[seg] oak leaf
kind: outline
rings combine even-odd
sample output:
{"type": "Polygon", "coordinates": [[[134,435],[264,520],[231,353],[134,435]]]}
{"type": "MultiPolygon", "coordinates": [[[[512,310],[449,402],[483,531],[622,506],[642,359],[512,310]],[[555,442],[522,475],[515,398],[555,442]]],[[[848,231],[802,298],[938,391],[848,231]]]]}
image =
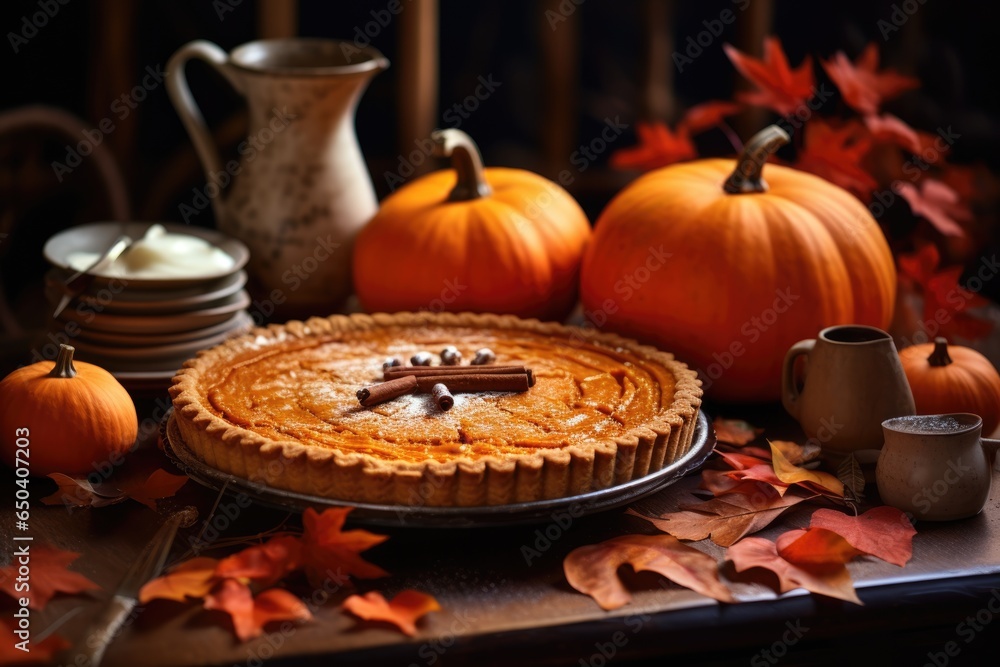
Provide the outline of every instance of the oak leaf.
{"type": "Polygon", "coordinates": [[[56,593],[75,594],[100,588],[98,585],[80,573],[69,570],[68,566],[79,557],[79,553],[67,551],[42,543],[30,543],[27,556],[13,554],[10,565],[0,568],[0,590],[15,600],[26,596],[29,600],[29,609],[42,610],[56,593]],[[29,591],[18,591],[18,586],[24,583],[16,581],[19,576],[18,569],[23,565],[30,569],[29,591]]]}
{"type": "Polygon", "coordinates": [[[435,597],[418,591],[408,589],[401,592],[388,602],[380,593],[374,591],[361,595],[352,595],[343,602],[343,609],[366,621],[380,621],[392,624],[405,634],[411,636],[416,635],[416,622],[428,613],[442,610],[435,597]]]}
{"type": "Polygon", "coordinates": [[[864,115],[876,114],[884,101],[891,99],[906,91],[919,87],[921,83],[917,79],[901,75],[892,70],[878,71],[879,61],[878,46],[871,42],[853,64],[844,53],[838,51],[830,61],[820,61],[823,67],[840,91],[845,102],[854,109],[864,115]]]}
{"type": "Polygon", "coordinates": [[[852,516],[830,509],[820,509],[812,514],[810,527],[823,528],[838,533],[853,547],[861,552],[878,558],[902,567],[912,558],[912,541],[916,531],[904,512],[889,506],[878,506],[858,516],[852,516]]]}
{"type": "Polygon", "coordinates": [[[255,596],[247,585],[234,579],[224,579],[205,598],[204,609],[223,611],[230,616],[235,633],[241,641],[246,641],[262,634],[265,624],[274,621],[304,621],[313,618],[307,607],[299,598],[284,590],[275,588],[263,591],[255,596]]]}
{"type": "Polygon", "coordinates": [[[635,169],[647,171],[697,157],[697,153],[686,128],[679,128],[675,133],[664,122],[636,122],[637,146],[615,150],[610,159],[610,165],[616,169],[635,169]]]}
{"type": "Polygon", "coordinates": [[[302,562],[311,584],[320,586],[327,577],[349,575],[363,579],[389,576],[385,570],[362,559],[360,553],[385,541],[389,537],[362,530],[342,531],[347,516],[353,508],[331,508],[319,513],[308,507],[303,514],[304,533],[302,537],[302,562]]]}
{"type": "Polygon", "coordinates": [[[117,483],[119,487],[125,495],[157,512],[157,505],[156,500],[174,496],[179,489],[190,479],[183,475],[173,475],[162,469],[156,469],[144,480],[139,482],[134,478],[127,478],[117,483]]]}
{"type": "Polygon", "coordinates": [[[797,484],[818,492],[840,497],[844,497],[844,487],[842,482],[834,476],[823,471],[806,469],[794,465],[788,461],[781,449],[771,444],[772,462],[775,474],[781,481],[787,484],[797,484]]]}
{"type": "Polygon", "coordinates": [[[40,640],[35,639],[36,635],[32,635],[30,642],[30,651],[25,652],[15,646],[24,639],[13,633],[17,628],[17,621],[5,619],[0,625],[0,665],[15,665],[54,664],[58,653],[70,647],[70,642],[57,635],[50,635],[40,640]]]}
{"type": "Polygon", "coordinates": [[[671,535],[623,535],[598,544],[580,547],[569,553],[564,560],[564,572],[568,582],[573,588],[592,597],[604,610],[612,610],[629,603],[633,599],[616,574],[620,566],[628,564],[636,571],[649,571],[658,573],[672,581],[714,599],[727,602],[735,601],[730,592],[719,579],[717,563],[713,557],[682,543],[671,535]]]}
{"type": "Polygon", "coordinates": [[[779,554],[775,543],[762,538],[748,537],[728,548],[726,555],[732,562],[737,572],[742,572],[754,568],[764,568],[774,573],[778,579],[780,594],[799,588],[803,588],[811,592],[855,603],[862,604],[854,589],[850,573],[844,565],[837,567],[828,567],[815,571],[799,566],[784,559],[779,554]]]}
{"type": "Polygon", "coordinates": [[[716,417],[713,421],[713,429],[715,430],[717,441],[738,446],[747,445],[764,432],[764,428],[758,428],[750,424],[746,420],[732,419],[727,419],[716,417]]]}
{"type": "Polygon", "coordinates": [[[216,582],[215,572],[219,563],[217,559],[206,557],[197,557],[184,562],[171,569],[167,573],[148,582],[140,589],[138,601],[144,605],[154,599],[164,599],[185,602],[190,598],[202,599],[209,594],[216,582]]]}

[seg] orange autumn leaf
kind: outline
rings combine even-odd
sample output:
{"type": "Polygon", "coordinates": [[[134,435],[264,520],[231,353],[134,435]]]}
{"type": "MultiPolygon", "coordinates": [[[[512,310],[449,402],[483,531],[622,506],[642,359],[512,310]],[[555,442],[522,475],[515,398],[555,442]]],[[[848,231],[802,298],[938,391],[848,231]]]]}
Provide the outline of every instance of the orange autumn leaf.
{"type": "Polygon", "coordinates": [[[342,531],[347,516],[353,508],[332,508],[319,513],[308,507],[303,514],[304,533],[302,537],[302,560],[308,578],[313,585],[321,585],[324,579],[333,575],[349,575],[361,578],[377,578],[389,575],[385,570],[362,559],[360,553],[385,541],[389,537],[362,530],[342,531]]]}
{"type": "Polygon", "coordinates": [[[157,504],[155,500],[174,496],[179,489],[188,481],[188,477],[181,475],[173,475],[162,469],[157,469],[140,483],[135,479],[125,479],[117,484],[125,495],[145,505],[154,511],[157,511],[157,504]]]}
{"type": "Polygon", "coordinates": [[[215,570],[215,576],[222,578],[233,578],[241,580],[252,581],[258,588],[265,588],[273,585],[301,566],[302,558],[302,544],[299,538],[291,536],[278,536],[260,545],[252,546],[228,557],[219,562],[215,570]]]}
{"type": "Polygon", "coordinates": [[[831,474],[818,470],[810,470],[793,465],[785,456],[781,449],[771,444],[773,469],[778,479],[787,484],[799,484],[816,491],[842,497],[844,496],[844,486],[841,481],[831,474]]]}
{"type": "Polygon", "coordinates": [[[763,433],[764,429],[755,427],[744,420],[734,419],[727,419],[716,417],[713,421],[713,427],[718,441],[738,446],[747,445],[763,433]]]}
{"type": "Polygon", "coordinates": [[[907,201],[913,214],[926,220],[943,236],[962,237],[967,235],[963,224],[968,225],[973,219],[972,211],[959,199],[957,192],[945,183],[932,179],[925,179],[918,185],[911,183],[900,183],[896,189],[897,193],[907,201]]]}
{"type": "Polygon", "coordinates": [[[636,122],[637,146],[616,150],[611,156],[609,163],[614,169],[634,169],[647,171],[697,157],[697,153],[690,139],[686,128],[681,128],[675,133],[663,122],[636,122]]]}
{"type": "Polygon", "coordinates": [[[762,538],[748,537],[729,547],[725,556],[733,562],[736,572],[742,572],[755,568],[763,568],[775,574],[778,578],[779,592],[783,593],[799,588],[803,588],[814,593],[855,603],[862,604],[854,589],[850,573],[844,565],[837,567],[827,567],[817,570],[801,567],[782,558],[779,554],[775,543],[762,538]]]}
{"type": "Polygon", "coordinates": [[[742,93],[737,96],[738,100],[744,103],[769,108],[781,115],[790,115],[814,95],[814,78],[811,57],[806,56],[798,68],[792,69],[783,50],[779,38],[769,37],[764,40],[764,58],[760,60],[743,53],[726,43],[723,47],[726,55],[740,73],[757,86],[758,90],[750,93],[742,93]]]}
{"type": "Polygon", "coordinates": [[[730,493],[738,493],[751,496],[761,492],[766,493],[774,488],[766,483],[753,480],[735,479],[728,473],[733,471],[705,469],[702,473],[700,488],[707,490],[714,496],[718,497],[730,493]]]}
{"type": "Polygon", "coordinates": [[[32,633],[27,647],[29,651],[23,651],[17,648],[17,644],[25,640],[16,633],[17,621],[5,619],[0,625],[0,665],[18,665],[55,664],[56,655],[71,646],[70,642],[57,635],[50,635],[40,640],[36,639],[37,633],[32,633]]]}
{"type": "Polygon", "coordinates": [[[770,446],[778,449],[791,464],[798,465],[818,459],[821,453],[821,449],[819,445],[814,443],[808,443],[805,445],[800,445],[794,442],[778,440],[769,441],[770,446]]]}
{"type": "Polygon", "coordinates": [[[854,109],[864,115],[876,114],[884,101],[891,99],[906,91],[919,87],[921,83],[917,79],[901,75],[892,70],[878,71],[879,59],[878,46],[871,42],[853,64],[844,53],[838,51],[830,61],[820,61],[824,69],[837,86],[845,102],[854,109]]]}
{"type": "Polygon", "coordinates": [[[97,508],[119,503],[124,501],[127,497],[119,489],[111,487],[107,484],[92,485],[87,479],[74,478],[61,473],[52,473],[48,475],[58,486],[57,491],[52,494],[41,499],[45,505],[63,505],[67,507],[93,507],[97,508]]]}
{"type": "Polygon", "coordinates": [[[789,531],[779,536],[775,543],[778,554],[783,558],[793,564],[811,569],[836,568],[849,562],[862,553],[836,532],[822,528],[812,527],[804,530],[800,529],[789,531]]]}
{"type": "Polygon", "coordinates": [[[770,461],[770,456],[766,459],[746,454],[740,451],[732,452],[728,452],[716,449],[715,452],[734,470],[743,470],[751,468],[758,465],[767,465],[770,461]]]}
{"type": "Polygon", "coordinates": [[[766,484],[779,494],[783,496],[788,490],[789,484],[778,478],[771,463],[764,463],[740,470],[733,470],[725,473],[734,480],[745,481],[752,481],[766,484]]]}
{"type": "Polygon", "coordinates": [[[352,595],[343,602],[343,609],[365,621],[379,621],[391,624],[410,637],[416,634],[416,622],[428,613],[442,610],[435,597],[418,591],[408,589],[401,592],[388,602],[380,593],[374,591],[361,595],[352,595]]]}
{"type": "Polygon", "coordinates": [[[878,506],[858,516],[847,515],[831,509],[820,509],[813,513],[810,526],[817,528],[824,528],[839,534],[854,548],[862,552],[902,567],[912,558],[912,541],[916,532],[905,513],[891,506],[878,506]]]}
{"type": "Polygon", "coordinates": [[[594,545],[579,547],[568,554],[563,562],[566,579],[573,588],[591,597],[605,610],[616,609],[631,602],[631,596],[617,575],[618,568],[629,564],[636,572],[649,571],[660,574],[672,581],[714,599],[727,602],[735,601],[730,592],[719,579],[717,563],[713,557],[684,544],[670,535],[625,535],[594,545]]]}
{"type": "Polygon", "coordinates": [[[837,128],[818,118],[813,118],[806,124],[804,132],[804,145],[795,164],[797,168],[817,175],[849,191],[863,201],[867,201],[877,186],[875,179],[860,166],[863,158],[870,148],[871,143],[870,136],[864,126],[854,122],[847,123],[837,128]]]}
{"type": "Polygon", "coordinates": [[[242,641],[246,641],[262,634],[265,625],[273,621],[302,621],[311,619],[312,615],[302,600],[282,589],[271,589],[261,592],[255,598],[248,586],[234,579],[225,579],[214,588],[212,592],[205,597],[204,605],[205,609],[222,611],[230,616],[236,636],[242,641]]]}
{"type": "Polygon", "coordinates": [[[206,557],[197,557],[184,562],[173,568],[166,574],[147,582],[140,590],[138,599],[141,604],[146,604],[154,599],[165,599],[186,602],[190,598],[200,599],[208,595],[216,582],[215,571],[219,563],[217,559],[206,557]]]}
{"type": "Polygon", "coordinates": [[[800,496],[790,495],[782,496],[772,489],[765,487],[767,491],[752,495],[732,493],[702,502],[680,505],[680,511],[662,514],[659,518],[641,515],[631,510],[627,513],[644,518],[662,531],[682,540],[698,541],[709,537],[718,545],[728,547],[747,535],[763,529],[779,516],[805,499],[800,496]]]}
{"type": "Polygon", "coordinates": [[[734,102],[718,101],[709,101],[697,105],[689,109],[678,124],[678,131],[693,134],[698,134],[718,126],[723,123],[725,118],[736,114],[742,106],[734,102]]]}
{"type": "Polygon", "coordinates": [[[68,566],[79,557],[79,553],[67,551],[42,543],[15,543],[10,564],[0,569],[0,590],[16,600],[23,597],[28,597],[30,610],[42,610],[56,593],[75,594],[100,588],[97,584],[78,572],[69,570],[68,566]],[[30,567],[30,591],[18,591],[19,566],[30,567]],[[19,554],[21,548],[27,548],[27,555],[19,554]]]}

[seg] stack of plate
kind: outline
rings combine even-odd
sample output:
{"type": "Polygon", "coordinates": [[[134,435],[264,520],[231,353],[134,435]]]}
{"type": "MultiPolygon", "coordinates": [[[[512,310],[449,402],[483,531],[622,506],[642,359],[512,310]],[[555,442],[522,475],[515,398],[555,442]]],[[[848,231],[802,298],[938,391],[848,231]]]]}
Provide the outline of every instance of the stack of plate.
{"type": "MultiPolygon", "coordinates": [[[[181,278],[157,279],[122,279],[94,276],[84,291],[76,295],[52,322],[51,341],[67,339],[77,350],[76,358],[102,366],[130,388],[162,388],[185,360],[233,335],[247,331],[254,323],[246,310],[252,302],[245,288],[248,276],[243,269],[250,255],[245,245],[220,233],[176,224],[162,223],[169,233],[186,234],[202,238],[225,251],[235,261],[230,269],[181,278]]],[[[69,229],[49,239],[44,250],[46,259],[54,266],[46,276],[47,295],[54,308],[66,292],[62,285],[74,271],[67,266],[67,257],[73,252],[104,253],[122,233],[134,239],[141,238],[153,223],[96,223],[69,229]]]]}

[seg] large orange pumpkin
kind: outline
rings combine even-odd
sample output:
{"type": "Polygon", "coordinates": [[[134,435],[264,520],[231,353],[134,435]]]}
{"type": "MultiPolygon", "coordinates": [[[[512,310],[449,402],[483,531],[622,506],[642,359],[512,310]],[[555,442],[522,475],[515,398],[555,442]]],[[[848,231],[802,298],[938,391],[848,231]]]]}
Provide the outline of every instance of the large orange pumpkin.
{"type": "Polygon", "coordinates": [[[766,184],[760,174],[769,154],[788,141],[787,133],[773,125],[751,139],[739,160],[711,159],[665,167],[641,177],[612,200],[599,219],[582,267],[582,297],[588,319],[597,326],[652,342],[676,354],[700,372],[709,395],[719,400],[747,402],[775,400],[780,394],[782,360],[789,347],[831,325],[854,323],[886,328],[891,320],[896,288],[894,261],[882,232],[864,205],[843,189],[813,175],[781,166],[768,166],[766,184]]]}
{"type": "Polygon", "coordinates": [[[918,414],[925,415],[963,412],[977,414],[983,419],[983,435],[992,434],[1000,423],[1000,375],[988,358],[973,349],[955,345],[949,346],[946,339],[939,337],[934,342],[910,346],[899,353],[902,366],[909,382],[918,414]]]}
{"type": "Polygon", "coordinates": [[[119,464],[121,457],[132,448],[138,432],[136,409],[128,393],[112,375],[96,365],[73,361],[74,347],[62,344],[56,362],[42,361],[14,371],[0,382],[0,454],[4,463],[12,467],[28,467],[32,475],[39,476],[55,472],[73,475],[84,475],[96,468],[103,469],[119,464]]]}
{"type": "Polygon", "coordinates": [[[580,261],[591,234],[586,214],[564,189],[536,174],[519,169],[483,168],[477,147],[464,132],[450,128],[432,134],[438,154],[452,157],[453,169],[434,172],[404,186],[384,200],[378,212],[357,237],[353,258],[354,285],[362,305],[368,311],[432,310],[490,312],[558,320],[564,318],[577,302],[580,261]]]}

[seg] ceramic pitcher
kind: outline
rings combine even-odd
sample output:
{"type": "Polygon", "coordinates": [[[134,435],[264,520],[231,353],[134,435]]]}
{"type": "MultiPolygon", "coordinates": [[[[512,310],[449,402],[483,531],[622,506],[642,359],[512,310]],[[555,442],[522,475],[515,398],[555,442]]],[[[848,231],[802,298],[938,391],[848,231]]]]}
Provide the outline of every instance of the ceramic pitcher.
{"type": "Polygon", "coordinates": [[[892,418],[883,422],[884,442],[876,468],[876,479],[881,500],[920,519],[937,521],[959,519],[976,515],[982,510],[989,496],[992,477],[992,461],[996,456],[1000,441],[981,438],[982,420],[977,414],[955,414],[892,418]]]}
{"type": "Polygon", "coordinates": [[[816,339],[800,341],[790,348],[784,360],[782,387],[782,398],[785,408],[800,424],[808,437],[819,443],[826,459],[836,462],[852,451],[864,449],[880,449],[883,443],[882,422],[887,418],[915,414],[914,401],[890,334],[876,328],[857,325],[844,325],[823,329],[816,339]],[[804,370],[801,389],[796,378],[796,361],[805,356],[804,370]]]}
{"type": "Polygon", "coordinates": [[[350,257],[354,236],[378,208],[373,186],[355,134],[354,117],[356,106],[371,77],[388,66],[388,62],[378,51],[332,40],[295,38],[255,41],[236,48],[230,55],[209,41],[194,41],[180,48],[168,62],[167,89],[201,159],[208,180],[202,194],[197,190],[188,209],[180,208],[183,216],[211,204],[221,230],[245,242],[252,252],[248,269],[255,284],[261,315],[307,316],[329,314],[350,292],[350,257]],[[250,136],[236,148],[239,158],[223,162],[187,84],[183,66],[192,58],[202,59],[216,69],[247,100],[250,136]]]}

